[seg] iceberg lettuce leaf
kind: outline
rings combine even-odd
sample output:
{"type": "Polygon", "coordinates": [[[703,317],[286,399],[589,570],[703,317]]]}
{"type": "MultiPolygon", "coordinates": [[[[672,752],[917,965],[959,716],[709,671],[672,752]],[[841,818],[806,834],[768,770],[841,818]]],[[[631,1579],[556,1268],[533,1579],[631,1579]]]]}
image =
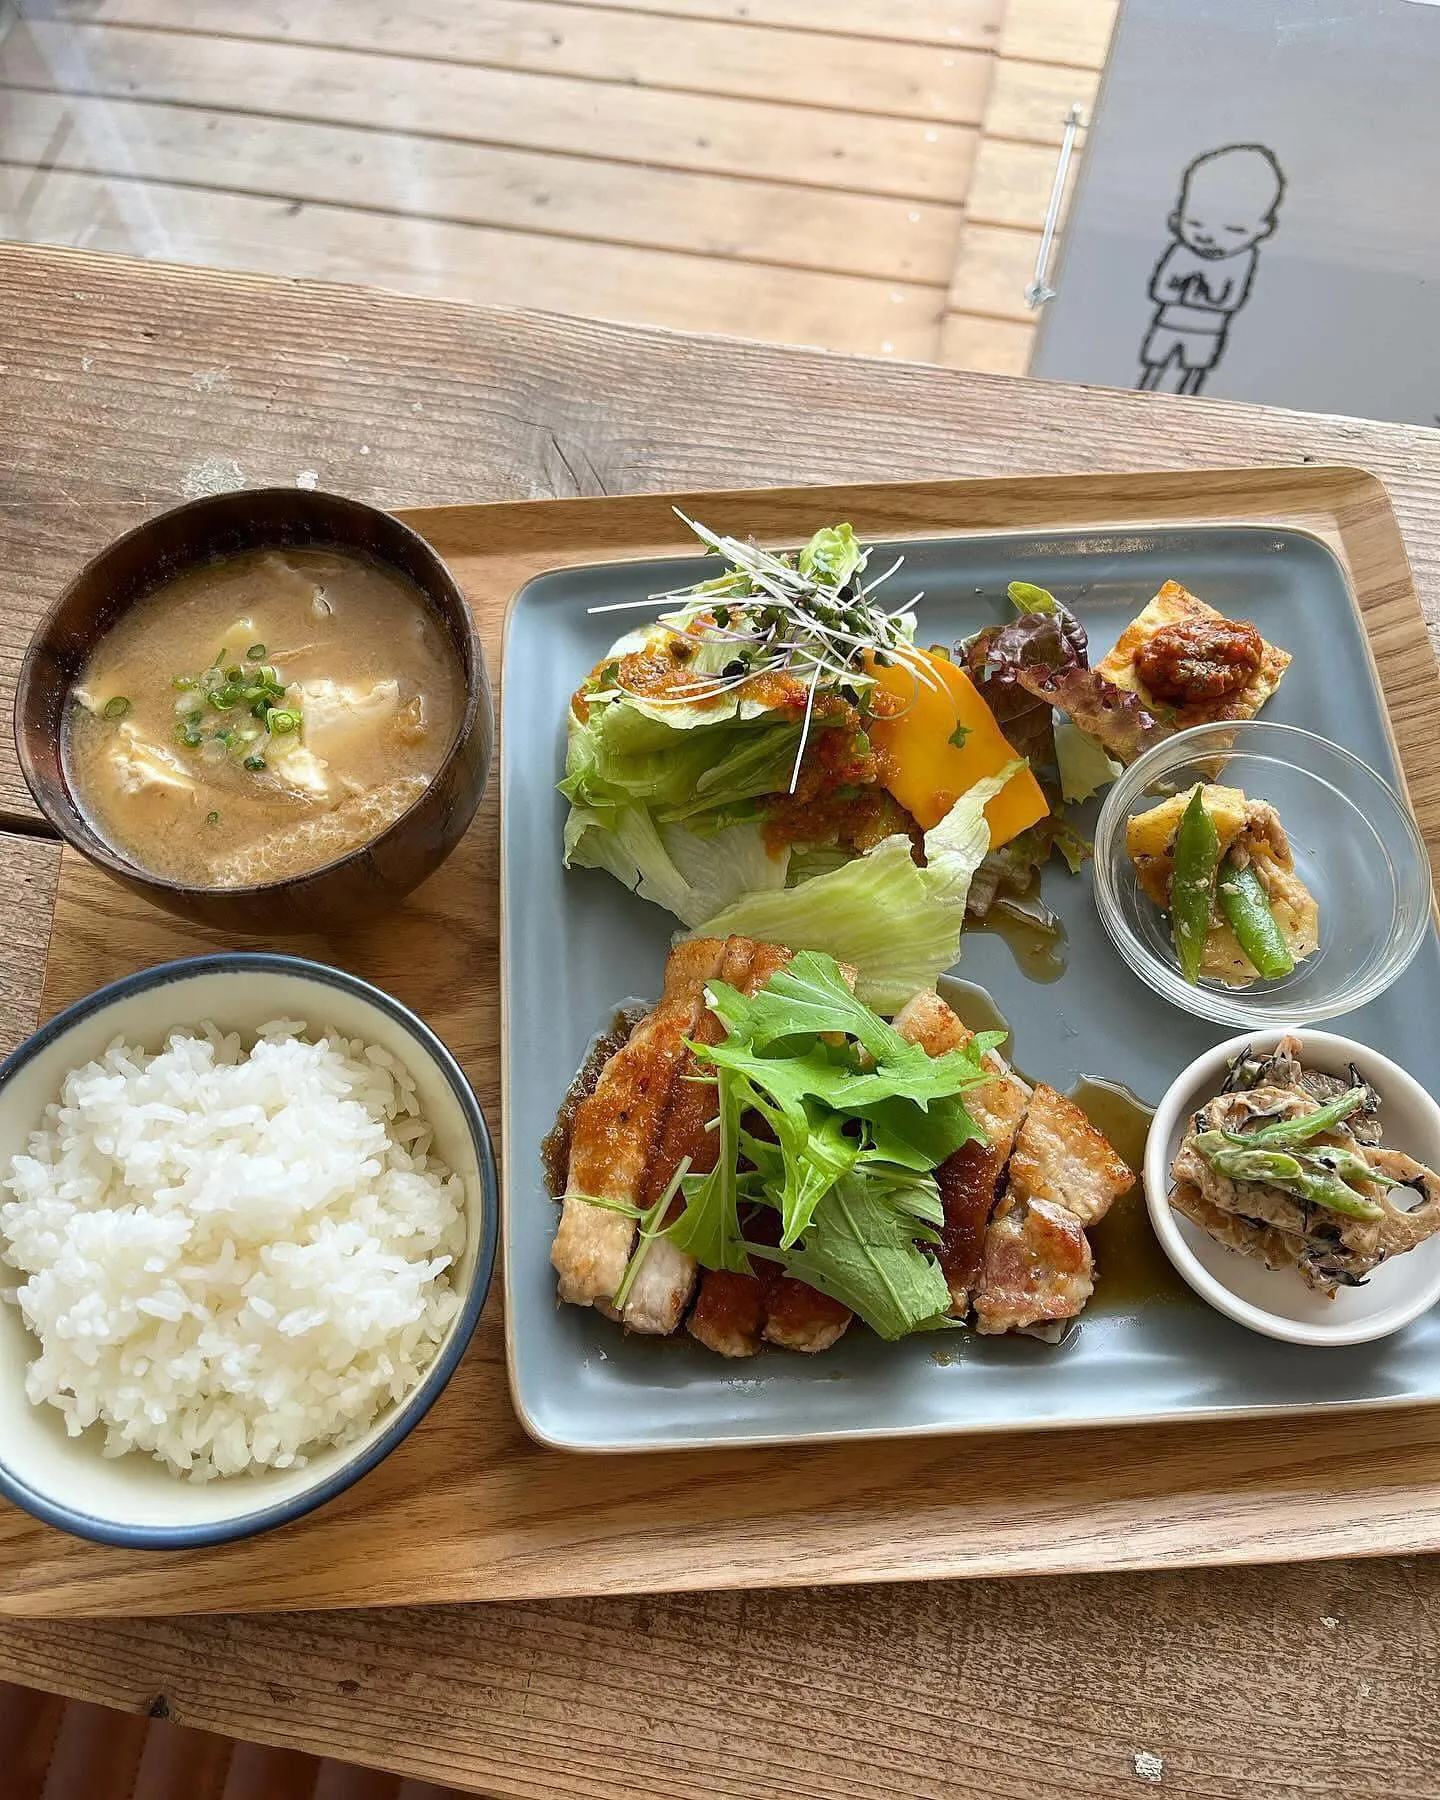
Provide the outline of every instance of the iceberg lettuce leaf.
{"type": "Polygon", "coordinates": [[[926,868],[915,865],[908,838],[896,835],[839,868],[792,887],[747,895],[707,919],[696,935],[741,935],[793,949],[822,951],[856,968],[856,997],[878,1011],[893,1013],[918,991],[928,988],[958,960],[969,881],[990,847],[984,808],[1023,765],[1018,759],[966,792],[925,839],[926,868]]]}

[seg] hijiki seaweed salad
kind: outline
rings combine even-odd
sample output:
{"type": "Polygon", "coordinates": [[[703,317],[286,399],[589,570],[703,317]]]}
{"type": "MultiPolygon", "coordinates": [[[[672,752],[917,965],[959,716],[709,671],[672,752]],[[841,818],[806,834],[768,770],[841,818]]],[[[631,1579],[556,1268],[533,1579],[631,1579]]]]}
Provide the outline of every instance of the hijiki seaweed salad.
{"type": "Polygon", "coordinates": [[[1412,1250],[1440,1230],[1440,1177],[1412,1157],[1382,1144],[1381,1096],[1353,1067],[1344,1079],[1304,1065],[1301,1040],[1287,1036],[1266,1056],[1243,1053],[1233,1061],[1221,1092],[1194,1113],[1173,1163],[1171,1205],[1218,1242],[1273,1269],[1295,1268],[1313,1289],[1332,1296],[1343,1286],[1357,1286],[1386,1259],[1412,1250]]]}

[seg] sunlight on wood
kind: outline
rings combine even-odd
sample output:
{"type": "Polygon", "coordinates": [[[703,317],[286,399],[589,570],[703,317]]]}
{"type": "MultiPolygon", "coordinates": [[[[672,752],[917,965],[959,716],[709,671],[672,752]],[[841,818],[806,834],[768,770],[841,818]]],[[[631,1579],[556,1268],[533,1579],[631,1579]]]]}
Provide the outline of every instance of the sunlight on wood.
{"type": "Polygon", "coordinates": [[[0,4],[0,237],[394,289],[982,369],[1024,370],[1031,322],[1022,302],[1030,235],[1039,232],[1063,112],[1072,101],[1091,102],[1115,13],[1114,0],[837,0],[821,13],[807,0],[425,0],[398,9],[376,0],[238,0],[222,11],[183,0],[57,0],[18,19],[0,4]]]}

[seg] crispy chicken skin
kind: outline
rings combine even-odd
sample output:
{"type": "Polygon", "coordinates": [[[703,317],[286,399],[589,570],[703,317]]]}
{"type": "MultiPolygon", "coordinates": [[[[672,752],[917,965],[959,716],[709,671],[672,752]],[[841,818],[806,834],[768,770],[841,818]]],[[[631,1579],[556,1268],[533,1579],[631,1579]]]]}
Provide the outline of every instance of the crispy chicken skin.
{"type": "MultiPolygon", "coordinates": [[[[757,1355],[764,1341],[812,1355],[831,1347],[847,1329],[852,1315],[847,1308],[795,1279],[777,1275],[773,1265],[761,1259],[751,1259],[759,1265],[751,1275],[707,1270],[701,1278],[699,1295],[686,1327],[701,1344],[730,1359],[757,1355]]],[[[790,956],[777,945],[757,945],[750,992],[757,991],[790,956]]],[[[756,1243],[779,1243],[779,1218],[770,1209],[760,1209],[745,1226],[746,1236],[756,1243]]],[[[857,973],[851,966],[840,964],[841,974],[853,989],[857,973]]]]}
{"type": "MultiPolygon", "coordinates": [[[[691,1159],[691,1173],[704,1174],[713,1169],[718,1151],[718,1132],[709,1129],[715,1114],[714,1082],[698,1078],[693,1053],[688,1052],[672,1090],[667,1114],[645,1177],[642,1206],[652,1206],[664,1192],[685,1156],[691,1159]]],[[[675,1331],[696,1288],[697,1268],[693,1258],[662,1237],[653,1241],[632,1285],[622,1314],[627,1328],[643,1334],[667,1335],[675,1331]]],[[[754,993],[791,959],[785,948],[733,936],[725,942],[717,979],[748,995],[754,993]]],[[[724,1036],[721,1022],[706,1008],[691,1035],[693,1043],[717,1044],[724,1036]]],[[[679,1213],[681,1201],[676,1197],[665,1222],[679,1213]]]]}
{"type": "MultiPolygon", "coordinates": [[[[1027,1103],[1028,1090],[992,1050],[986,1064],[997,1071],[996,1079],[966,1094],[965,1105],[986,1138],[963,1145],[936,1170],[936,1178],[945,1215],[936,1255],[950,1290],[952,1316],[964,1316],[982,1265],[986,1229],[1027,1103]]],[[[973,1035],[939,995],[922,991],[909,1001],[894,1021],[901,1034],[934,1057],[964,1046],[973,1035]]]]}
{"type": "Polygon", "coordinates": [[[986,1233],[981,1283],[974,1299],[976,1330],[983,1335],[999,1334],[1045,1321],[1061,1320],[1079,1315],[1093,1292],[1093,1261],[1089,1244],[1078,1218],[1065,1207],[1042,1199],[1023,1201],[1007,1197],[992,1219],[986,1233]]]}
{"type": "MultiPolygon", "coordinates": [[[[713,1352],[732,1359],[754,1356],[765,1342],[809,1355],[829,1348],[846,1332],[852,1316],[846,1307],[797,1280],[779,1273],[772,1263],[755,1257],[752,1275],[707,1270],[687,1326],[689,1333],[713,1352]]],[[[759,1208],[745,1224],[746,1239],[763,1245],[779,1242],[780,1218],[771,1208],[759,1208]]]]}
{"type": "Polygon", "coordinates": [[[762,1345],[766,1311],[766,1296],[760,1279],[755,1275],[724,1271],[707,1271],[702,1280],[699,1293],[687,1323],[689,1334],[707,1348],[726,1358],[737,1359],[757,1355],[762,1345]]]}
{"type": "MultiPolygon", "coordinates": [[[[1081,1311],[1093,1290],[1093,1263],[1085,1231],[1132,1182],[1132,1173],[1074,1103],[1047,1086],[1031,1091],[993,1050],[984,1059],[990,1078],[965,1094],[965,1104],[984,1137],[963,1146],[934,1172],[945,1215],[936,1252],[958,1318],[973,1310],[976,1330],[990,1335],[1069,1318],[1081,1311]]],[[[595,1306],[615,1318],[611,1300],[626,1270],[636,1233],[634,1219],[593,1204],[586,1196],[619,1199],[643,1209],[660,1199],[686,1156],[696,1174],[710,1171],[718,1153],[713,1082],[701,1079],[687,1040],[701,1046],[722,1040],[724,1027],[705,1005],[705,989],[717,979],[753,995],[790,959],[782,947],[734,938],[683,942],[670,956],[662,999],[605,1066],[593,1092],[575,1111],[565,1205],[552,1251],[562,1300],[595,1306]]],[[[753,1255],[751,1273],[699,1271],[691,1257],[657,1237],[636,1273],[624,1306],[623,1324],[637,1332],[668,1336],[681,1326],[712,1351],[731,1359],[755,1356],[766,1343],[811,1354],[830,1348],[851,1323],[849,1309],[753,1255]]],[[[900,1034],[935,1057],[965,1046],[974,1036],[942,998],[918,993],[894,1019],[900,1034]]],[[[748,1241],[758,1247],[778,1244],[781,1218],[772,1208],[757,1205],[741,1223],[748,1241]]]]}
{"type": "Polygon", "coordinates": [[[593,1093],[576,1109],[566,1195],[551,1253],[562,1301],[583,1305],[610,1301],[629,1259],[635,1228],[634,1219],[588,1202],[587,1195],[637,1204],[643,1192],[647,1168],[663,1127],[674,1082],[688,1055],[684,1041],[697,1029],[704,1006],[704,986],[719,973],[726,944],[721,939],[699,939],[680,944],[667,961],[663,998],[607,1064],[593,1093]]]}
{"type": "Polygon", "coordinates": [[[1019,1201],[1042,1199],[1064,1206],[1085,1227],[1099,1222],[1113,1202],[1133,1186],[1135,1175],[1074,1101],[1043,1084],[1036,1087],[1016,1138],[1010,1164],[1010,1194],[1019,1201]]]}

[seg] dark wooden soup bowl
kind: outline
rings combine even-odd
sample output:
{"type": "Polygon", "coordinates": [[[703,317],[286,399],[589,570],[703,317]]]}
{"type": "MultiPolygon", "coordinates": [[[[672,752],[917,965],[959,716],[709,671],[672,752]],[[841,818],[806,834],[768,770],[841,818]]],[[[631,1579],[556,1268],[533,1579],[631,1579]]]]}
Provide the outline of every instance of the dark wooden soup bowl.
{"type": "Polygon", "coordinates": [[[114,541],[80,571],[45,618],[26,653],[16,699],[16,742],[27,785],[44,815],[64,840],[129,887],[162,908],[225,930],[271,934],[320,931],[363,918],[394,904],[436,868],[467,830],[485,789],[494,738],[492,698],[484,657],[464,594],[443,561],[423,538],[385,511],[340,496],[308,490],[272,488],[232,492],[191,502],[153,518],[114,541]],[[465,701],[457,731],[430,786],[408,810],[366,844],[306,874],[252,886],[221,889],[187,885],[157,876],[115,849],[92,829],[70,790],[61,755],[62,722],[69,695],[95,643],[124,611],[161,584],[200,564],[250,549],[314,546],[356,551],[408,577],[418,588],[451,646],[464,681],[465,701]]]}

